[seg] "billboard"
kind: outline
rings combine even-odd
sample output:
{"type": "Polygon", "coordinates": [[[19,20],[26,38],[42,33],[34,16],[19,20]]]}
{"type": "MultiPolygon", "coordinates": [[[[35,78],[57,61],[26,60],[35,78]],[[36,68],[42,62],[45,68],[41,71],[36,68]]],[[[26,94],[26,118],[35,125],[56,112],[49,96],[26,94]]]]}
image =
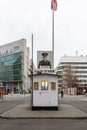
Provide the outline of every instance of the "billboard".
{"type": "Polygon", "coordinates": [[[49,69],[53,68],[53,51],[37,51],[37,68],[44,69],[49,69]]]}

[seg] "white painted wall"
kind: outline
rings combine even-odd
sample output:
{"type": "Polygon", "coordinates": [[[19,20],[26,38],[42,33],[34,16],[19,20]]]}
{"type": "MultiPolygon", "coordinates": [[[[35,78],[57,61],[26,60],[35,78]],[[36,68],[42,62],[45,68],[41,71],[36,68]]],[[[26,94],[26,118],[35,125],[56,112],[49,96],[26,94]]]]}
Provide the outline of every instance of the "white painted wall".
{"type": "Polygon", "coordinates": [[[38,76],[34,76],[33,79],[34,82],[39,82],[39,90],[33,90],[33,106],[58,106],[58,77],[55,75],[36,75],[38,76]],[[41,90],[41,80],[48,80],[49,82],[49,89],[47,90],[41,90]],[[56,90],[51,90],[51,82],[56,82],[56,90]]]}

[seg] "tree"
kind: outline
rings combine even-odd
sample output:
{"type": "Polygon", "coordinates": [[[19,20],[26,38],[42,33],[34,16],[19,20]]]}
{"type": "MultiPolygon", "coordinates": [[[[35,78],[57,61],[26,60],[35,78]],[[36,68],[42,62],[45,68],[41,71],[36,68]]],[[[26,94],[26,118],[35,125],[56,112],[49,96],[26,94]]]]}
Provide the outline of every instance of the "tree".
{"type": "Polygon", "coordinates": [[[69,88],[76,87],[77,89],[78,85],[78,80],[76,75],[76,71],[75,68],[70,65],[66,66],[63,70],[63,76],[62,74],[63,78],[62,76],[63,80],[63,85],[69,88]]]}

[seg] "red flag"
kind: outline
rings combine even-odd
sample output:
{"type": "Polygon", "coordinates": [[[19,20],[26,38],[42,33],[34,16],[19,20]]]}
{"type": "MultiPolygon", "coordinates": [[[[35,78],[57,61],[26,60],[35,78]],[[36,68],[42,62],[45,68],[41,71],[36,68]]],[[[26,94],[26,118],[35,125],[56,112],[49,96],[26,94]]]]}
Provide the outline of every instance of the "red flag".
{"type": "Polygon", "coordinates": [[[57,9],[57,0],[51,0],[51,9],[56,11],[57,9]]]}

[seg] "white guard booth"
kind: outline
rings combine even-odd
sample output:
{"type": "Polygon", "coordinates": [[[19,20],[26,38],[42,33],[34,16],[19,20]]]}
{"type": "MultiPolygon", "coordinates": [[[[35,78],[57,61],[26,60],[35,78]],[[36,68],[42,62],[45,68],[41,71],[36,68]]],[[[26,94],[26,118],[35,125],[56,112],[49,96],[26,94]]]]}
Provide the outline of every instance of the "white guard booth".
{"type": "Polygon", "coordinates": [[[32,101],[32,110],[58,110],[58,76],[56,74],[46,73],[43,73],[39,74],[34,74],[33,77],[33,86],[32,101]]]}

